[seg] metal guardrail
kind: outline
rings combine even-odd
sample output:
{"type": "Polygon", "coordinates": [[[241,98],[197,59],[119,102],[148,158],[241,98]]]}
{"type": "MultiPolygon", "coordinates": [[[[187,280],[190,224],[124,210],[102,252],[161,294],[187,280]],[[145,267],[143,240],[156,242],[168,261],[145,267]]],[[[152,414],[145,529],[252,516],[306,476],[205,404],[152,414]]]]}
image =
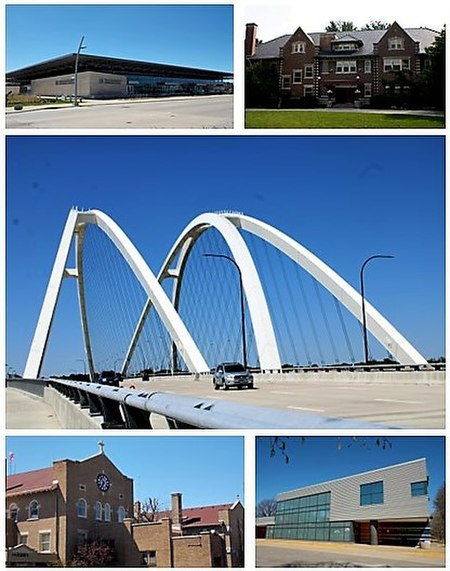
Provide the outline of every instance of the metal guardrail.
{"type": "Polygon", "coordinates": [[[354,429],[381,428],[385,429],[390,427],[364,422],[322,417],[311,414],[238,404],[226,401],[176,395],[168,393],[105,386],[100,384],[56,379],[47,379],[46,383],[64,395],[92,416],[103,416],[102,429],[152,429],[152,413],[164,416],[170,429],[197,429],[201,428],[232,429],[281,428],[354,429]]]}

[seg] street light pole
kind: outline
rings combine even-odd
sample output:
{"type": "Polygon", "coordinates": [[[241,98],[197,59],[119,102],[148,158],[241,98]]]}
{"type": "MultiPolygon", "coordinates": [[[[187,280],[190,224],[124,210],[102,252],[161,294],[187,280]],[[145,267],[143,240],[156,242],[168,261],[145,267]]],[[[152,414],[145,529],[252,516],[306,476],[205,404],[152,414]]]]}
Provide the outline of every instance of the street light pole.
{"type": "Polygon", "coordinates": [[[237,269],[239,277],[240,293],[240,300],[241,322],[242,347],[243,355],[243,365],[246,370],[247,368],[247,350],[246,341],[245,318],[245,308],[243,287],[241,270],[235,260],[229,256],[221,254],[204,253],[203,256],[208,257],[221,258],[229,260],[235,267],[237,269]]]}
{"type": "Polygon", "coordinates": [[[379,258],[388,259],[395,258],[391,255],[374,255],[367,258],[363,263],[360,270],[360,287],[362,302],[362,315],[363,333],[364,351],[364,355],[365,363],[367,364],[369,359],[368,342],[367,330],[366,319],[365,302],[364,287],[364,271],[366,266],[371,260],[379,258]]]}
{"type": "Polygon", "coordinates": [[[74,106],[78,106],[78,67],[80,51],[86,48],[87,47],[83,45],[84,40],[84,36],[82,36],[78,48],[76,55],[75,61],[74,80],[74,106]]]}

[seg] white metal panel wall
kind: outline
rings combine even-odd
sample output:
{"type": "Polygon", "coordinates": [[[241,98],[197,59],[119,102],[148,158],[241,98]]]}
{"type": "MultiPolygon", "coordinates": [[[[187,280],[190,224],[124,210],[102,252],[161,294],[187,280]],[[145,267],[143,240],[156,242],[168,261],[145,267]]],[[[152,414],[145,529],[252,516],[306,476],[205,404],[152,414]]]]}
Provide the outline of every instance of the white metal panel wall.
{"type": "Polygon", "coordinates": [[[323,483],[279,494],[278,501],[290,499],[324,492],[331,491],[330,521],[411,518],[425,518],[429,516],[428,501],[428,495],[412,497],[411,492],[411,482],[427,481],[426,460],[422,458],[417,460],[323,483]],[[383,480],[384,496],[384,503],[360,506],[360,485],[383,480]]]}

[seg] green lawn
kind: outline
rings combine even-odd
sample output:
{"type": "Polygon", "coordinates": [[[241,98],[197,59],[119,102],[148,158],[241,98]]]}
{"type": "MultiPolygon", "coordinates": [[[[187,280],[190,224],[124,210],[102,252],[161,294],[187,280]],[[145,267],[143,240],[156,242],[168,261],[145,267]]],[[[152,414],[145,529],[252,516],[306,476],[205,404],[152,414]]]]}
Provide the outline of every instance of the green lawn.
{"type": "Polygon", "coordinates": [[[410,115],[356,112],[318,111],[299,111],[295,110],[265,111],[253,111],[246,111],[246,128],[347,128],[444,128],[444,119],[439,117],[425,117],[410,115]]]}

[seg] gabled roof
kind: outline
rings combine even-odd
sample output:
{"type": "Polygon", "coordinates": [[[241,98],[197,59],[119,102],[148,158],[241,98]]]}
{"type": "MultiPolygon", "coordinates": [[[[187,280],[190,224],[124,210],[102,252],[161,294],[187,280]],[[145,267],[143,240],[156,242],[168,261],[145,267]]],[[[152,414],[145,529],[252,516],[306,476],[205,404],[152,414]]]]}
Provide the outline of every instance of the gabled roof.
{"type": "MultiPolygon", "coordinates": [[[[387,29],[381,30],[366,30],[347,32],[335,32],[335,37],[332,41],[344,41],[347,37],[349,41],[360,41],[364,44],[358,52],[359,55],[369,55],[373,53],[373,45],[379,42],[386,33],[387,29]]],[[[273,40],[263,43],[258,44],[254,55],[248,59],[267,59],[279,57],[279,49],[284,46],[292,34],[287,34],[273,40]]],[[[430,47],[434,42],[438,33],[428,28],[404,28],[404,30],[414,41],[419,43],[419,49],[420,53],[424,53],[426,48],[430,47]]],[[[316,46],[320,46],[320,38],[327,32],[315,32],[307,34],[316,46]]]]}
{"type": "Polygon", "coordinates": [[[10,496],[37,492],[48,491],[54,488],[55,473],[53,467],[46,468],[35,470],[13,475],[7,477],[6,490],[6,495],[10,496]]]}
{"type": "MultiPolygon", "coordinates": [[[[232,508],[236,504],[218,504],[220,505],[203,506],[199,507],[187,508],[182,508],[182,526],[190,528],[204,526],[219,525],[219,512],[222,510],[227,510],[232,508]]],[[[171,517],[171,510],[156,513],[153,521],[159,521],[165,518],[171,517]]]]}

